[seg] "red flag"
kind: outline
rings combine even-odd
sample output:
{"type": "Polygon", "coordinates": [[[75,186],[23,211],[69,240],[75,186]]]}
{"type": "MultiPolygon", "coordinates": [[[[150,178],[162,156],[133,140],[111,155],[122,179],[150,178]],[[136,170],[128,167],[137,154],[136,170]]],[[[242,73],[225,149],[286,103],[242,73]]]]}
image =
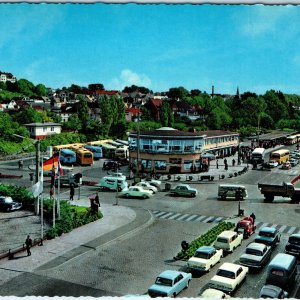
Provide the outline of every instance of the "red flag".
{"type": "Polygon", "coordinates": [[[44,162],[43,165],[43,171],[48,171],[52,170],[56,168],[58,164],[59,158],[58,156],[54,156],[44,162]]]}
{"type": "Polygon", "coordinates": [[[55,178],[57,178],[61,175],[63,175],[63,170],[60,162],[58,159],[58,164],[56,169],[55,172],[55,178]]]}

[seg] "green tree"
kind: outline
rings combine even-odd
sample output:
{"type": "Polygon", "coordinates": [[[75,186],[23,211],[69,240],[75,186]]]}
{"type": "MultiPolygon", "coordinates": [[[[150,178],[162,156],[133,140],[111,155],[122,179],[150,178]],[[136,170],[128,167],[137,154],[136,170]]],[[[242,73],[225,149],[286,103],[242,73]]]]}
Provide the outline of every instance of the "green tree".
{"type": "Polygon", "coordinates": [[[47,96],[48,92],[47,94],[47,89],[45,85],[41,84],[39,84],[35,86],[34,91],[36,95],[41,97],[42,96],[47,96]]]}
{"type": "Polygon", "coordinates": [[[89,113],[89,110],[87,102],[80,94],[79,97],[79,102],[78,117],[81,122],[82,126],[81,127],[82,132],[87,133],[89,130],[89,124],[91,120],[89,113]]]}
{"type": "Polygon", "coordinates": [[[15,121],[19,123],[20,124],[36,123],[43,122],[43,115],[38,112],[32,108],[30,106],[29,108],[21,109],[14,117],[15,121]]]}
{"type": "Polygon", "coordinates": [[[99,106],[100,110],[99,113],[101,121],[101,123],[103,124],[102,131],[103,129],[102,135],[104,136],[108,136],[113,120],[113,108],[111,104],[110,99],[105,95],[99,98],[99,106]]]}
{"type": "Polygon", "coordinates": [[[168,92],[168,97],[172,99],[183,99],[189,95],[189,93],[184,87],[180,86],[181,87],[170,88],[168,92]]]}
{"type": "Polygon", "coordinates": [[[174,116],[171,108],[170,105],[167,101],[163,101],[163,103],[161,109],[160,115],[160,119],[162,126],[167,127],[173,127],[174,125],[174,116]]]}
{"type": "Polygon", "coordinates": [[[17,91],[20,93],[30,97],[34,95],[34,91],[35,87],[34,84],[26,79],[21,79],[17,81],[17,91]]]}
{"type": "Polygon", "coordinates": [[[97,83],[95,84],[90,84],[88,85],[88,89],[95,91],[98,90],[105,90],[104,85],[101,83],[97,83]]]}

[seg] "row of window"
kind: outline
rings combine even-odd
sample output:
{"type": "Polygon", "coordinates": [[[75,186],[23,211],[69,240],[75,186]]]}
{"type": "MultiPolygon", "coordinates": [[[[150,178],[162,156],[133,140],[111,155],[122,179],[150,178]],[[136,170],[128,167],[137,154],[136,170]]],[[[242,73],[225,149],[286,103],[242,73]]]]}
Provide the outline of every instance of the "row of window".
{"type": "Polygon", "coordinates": [[[205,138],[204,142],[206,146],[207,145],[210,144],[214,144],[226,142],[238,140],[238,136],[234,135],[236,136],[229,136],[219,137],[205,138]]]}

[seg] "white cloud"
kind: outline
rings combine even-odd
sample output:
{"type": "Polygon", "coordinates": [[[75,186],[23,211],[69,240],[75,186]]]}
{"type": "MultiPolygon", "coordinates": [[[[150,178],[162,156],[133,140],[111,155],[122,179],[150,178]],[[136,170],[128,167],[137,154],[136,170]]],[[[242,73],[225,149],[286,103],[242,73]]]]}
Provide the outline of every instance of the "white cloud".
{"type": "Polygon", "coordinates": [[[241,29],[244,34],[251,37],[255,37],[269,33],[277,32],[282,28],[286,33],[286,30],[291,21],[296,21],[295,16],[292,12],[296,12],[292,6],[257,6],[252,10],[245,15],[239,17],[239,23],[241,29]]]}
{"type": "Polygon", "coordinates": [[[149,77],[144,74],[138,74],[134,72],[129,69],[124,69],[123,71],[122,69],[120,76],[117,78],[113,78],[110,83],[109,86],[110,89],[115,89],[122,90],[125,86],[129,86],[133,85],[142,86],[149,88],[151,85],[151,81],[149,77]]]}

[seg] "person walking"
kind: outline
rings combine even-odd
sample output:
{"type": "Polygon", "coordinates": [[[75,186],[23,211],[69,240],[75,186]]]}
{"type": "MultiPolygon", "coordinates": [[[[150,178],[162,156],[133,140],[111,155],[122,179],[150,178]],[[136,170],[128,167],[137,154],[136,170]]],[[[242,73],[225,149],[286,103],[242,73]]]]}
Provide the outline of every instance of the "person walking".
{"type": "Polygon", "coordinates": [[[25,241],[26,248],[27,254],[27,256],[30,256],[31,254],[30,248],[32,247],[32,240],[29,235],[28,235],[25,241]]]}
{"type": "Polygon", "coordinates": [[[70,201],[74,201],[74,199],[75,189],[73,184],[71,184],[70,189],[70,201]]]}
{"type": "Polygon", "coordinates": [[[234,168],[235,164],[235,159],[233,159],[232,161],[232,165],[234,168]]]}
{"type": "Polygon", "coordinates": [[[256,217],[254,213],[252,212],[250,216],[253,220],[253,224],[254,226],[255,222],[256,217]]]}
{"type": "Polygon", "coordinates": [[[19,160],[18,164],[19,168],[19,169],[23,169],[23,160],[19,160]]]}
{"type": "Polygon", "coordinates": [[[96,194],[95,198],[95,202],[98,206],[99,209],[101,205],[100,204],[99,195],[97,192],[96,194]]]}
{"type": "Polygon", "coordinates": [[[216,161],[216,168],[218,169],[219,168],[218,161],[217,159],[216,161]]]}

